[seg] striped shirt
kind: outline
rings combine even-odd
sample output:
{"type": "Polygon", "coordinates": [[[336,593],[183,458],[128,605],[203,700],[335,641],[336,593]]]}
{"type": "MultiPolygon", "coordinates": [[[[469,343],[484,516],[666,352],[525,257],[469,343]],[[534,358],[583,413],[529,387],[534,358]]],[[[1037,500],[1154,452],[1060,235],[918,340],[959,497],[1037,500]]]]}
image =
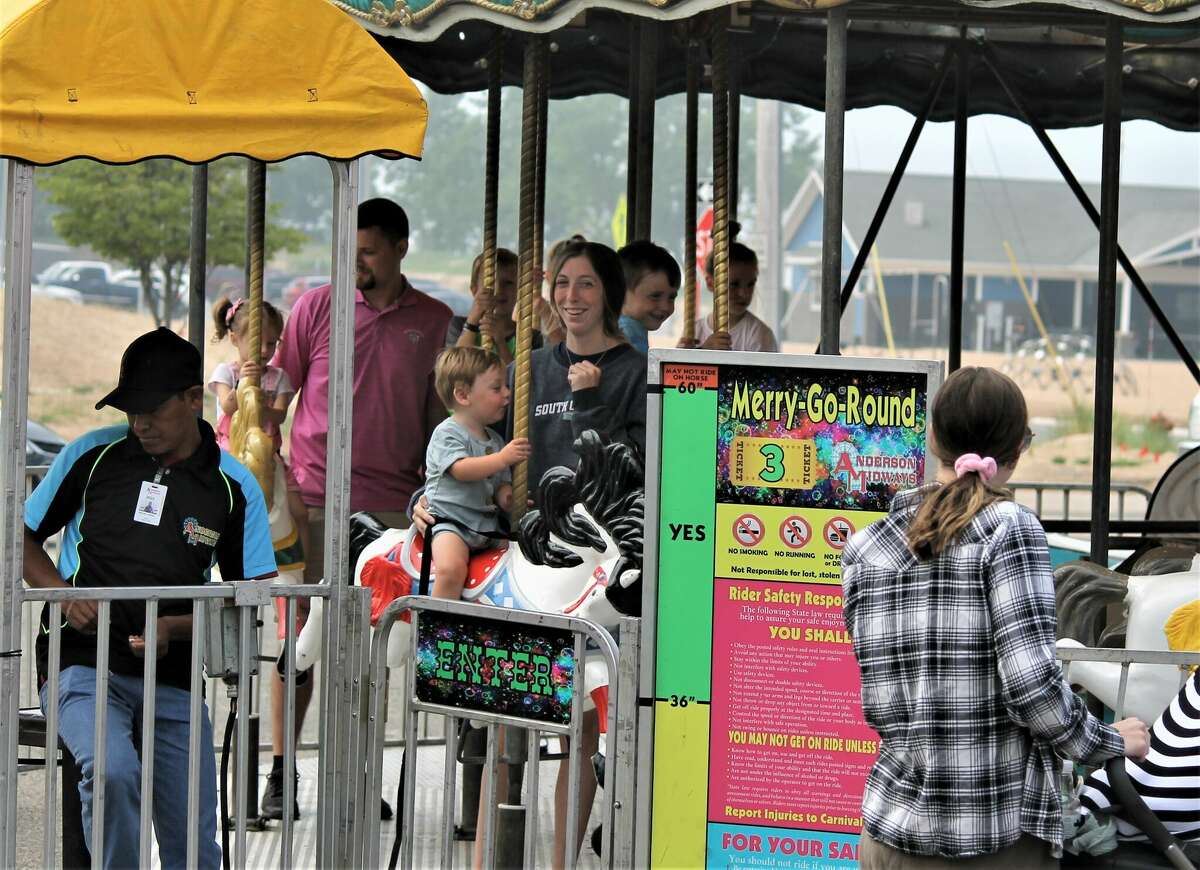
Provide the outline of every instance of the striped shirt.
{"type": "Polygon", "coordinates": [[[1053,581],[1044,531],[1034,513],[1010,501],[995,502],[975,516],[953,544],[932,560],[920,561],[908,548],[905,534],[921,501],[922,489],[897,494],[888,516],[854,535],[843,553],[845,620],[862,675],[862,703],[867,723],[881,735],[880,754],[867,780],[863,806],[864,827],[875,840],[905,852],[927,856],[962,857],[993,853],[1014,844],[1024,832],[1050,844],[1056,855],[1061,853],[1062,823],[1058,794],[1059,756],[1097,762],[1123,752],[1123,738],[1092,716],[1064,682],[1054,648],[1056,620],[1053,581]]]}
{"type": "MultiPolygon", "coordinates": [[[[1183,840],[1200,839],[1200,697],[1199,672],[1193,672],[1175,698],[1151,728],[1150,752],[1142,762],[1125,759],[1125,767],[1135,789],[1150,809],[1173,835],[1183,840]]],[[[1080,800],[1085,811],[1099,812],[1112,808],[1112,797],[1106,771],[1102,768],[1086,779],[1080,800]]],[[[1123,839],[1144,841],[1148,839],[1140,830],[1118,817],[1118,836],[1123,839]]]]}

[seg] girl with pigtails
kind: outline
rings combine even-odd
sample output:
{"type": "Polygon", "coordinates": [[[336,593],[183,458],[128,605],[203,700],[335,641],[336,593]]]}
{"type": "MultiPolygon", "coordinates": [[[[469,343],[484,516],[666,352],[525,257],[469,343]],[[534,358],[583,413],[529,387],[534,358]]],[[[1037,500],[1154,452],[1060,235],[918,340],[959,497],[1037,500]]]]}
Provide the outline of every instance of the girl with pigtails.
{"type": "Polygon", "coordinates": [[[939,484],[896,494],[888,516],[854,535],[844,549],[842,565],[845,620],[862,677],[862,704],[866,721],[880,736],[880,751],[864,790],[860,866],[865,870],[956,867],[1037,869],[1057,867],[1063,838],[1058,784],[1064,758],[1095,764],[1122,754],[1138,760],[1149,750],[1146,725],[1133,718],[1108,726],[1090,714],[1081,699],[1071,692],[1055,656],[1056,600],[1045,534],[1035,513],[1016,503],[1006,485],[1032,438],[1025,401],[1017,385],[1005,375],[987,368],[963,368],[953,373],[935,395],[931,416],[931,450],[940,463],[939,484]]]}

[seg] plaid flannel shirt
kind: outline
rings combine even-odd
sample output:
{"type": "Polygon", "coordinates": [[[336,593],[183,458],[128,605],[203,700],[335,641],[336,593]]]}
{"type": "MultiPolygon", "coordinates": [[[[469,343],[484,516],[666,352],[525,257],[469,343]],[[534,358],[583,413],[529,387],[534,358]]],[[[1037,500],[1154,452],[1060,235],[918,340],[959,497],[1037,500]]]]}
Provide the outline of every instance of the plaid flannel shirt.
{"type": "Polygon", "coordinates": [[[1035,514],[1009,500],[992,504],[978,514],[949,548],[932,560],[921,561],[908,550],[905,534],[926,489],[897,494],[888,516],[852,536],[843,554],[844,613],[862,676],[862,701],[865,719],[881,738],[879,756],[868,778],[863,805],[864,826],[875,840],[908,853],[956,858],[996,852],[1013,844],[1025,833],[1050,843],[1056,855],[1061,853],[1062,825],[1058,791],[1061,757],[1097,762],[1123,752],[1121,735],[1092,716],[1065,682],[1055,655],[1056,614],[1053,582],[1045,534],[1035,514]]]}

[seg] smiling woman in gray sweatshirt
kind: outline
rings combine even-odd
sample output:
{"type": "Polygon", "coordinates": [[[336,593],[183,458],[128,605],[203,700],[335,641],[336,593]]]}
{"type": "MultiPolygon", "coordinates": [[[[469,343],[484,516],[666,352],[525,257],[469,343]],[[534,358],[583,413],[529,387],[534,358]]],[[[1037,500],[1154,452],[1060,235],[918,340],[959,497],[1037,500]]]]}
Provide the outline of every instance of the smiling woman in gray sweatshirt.
{"type": "MultiPolygon", "coordinates": [[[[565,340],[557,345],[540,348],[531,355],[530,439],[532,446],[528,477],[536,501],[536,488],[546,470],[557,465],[575,467],[574,441],[587,429],[594,429],[612,441],[621,441],[645,450],[647,358],[627,343],[619,328],[618,320],[625,293],[623,269],[615,252],[602,244],[580,241],[565,246],[553,284],[553,304],[565,327],[565,340]]],[[[508,430],[511,438],[511,409],[508,430]]]]}

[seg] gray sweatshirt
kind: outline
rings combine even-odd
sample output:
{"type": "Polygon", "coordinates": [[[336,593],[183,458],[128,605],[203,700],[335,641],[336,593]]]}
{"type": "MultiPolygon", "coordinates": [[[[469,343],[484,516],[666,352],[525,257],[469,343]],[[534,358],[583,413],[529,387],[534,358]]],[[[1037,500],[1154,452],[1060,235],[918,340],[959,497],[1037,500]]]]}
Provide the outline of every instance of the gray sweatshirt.
{"type": "MultiPolygon", "coordinates": [[[[560,465],[574,469],[578,460],[572,444],[584,430],[594,429],[609,439],[634,445],[644,454],[646,434],[647,358],[627,344],[618,345],[602,354],[583,356],[568,353],[563,343],[536,350],[531,356],[530,438],[532,445],[528,477],[531,493],[535,493],[542,476],[549,468],[560,465]],[[567,377],[569,364],[587,360],[601,368],[602,374],[599,386],[575,392],[571,390],[567,377]]],[[[506,430],[512,439],[512,411],[511,406],[506,430]]],[[[509,384],[514,375],[509,366],[509,384]]]]}

